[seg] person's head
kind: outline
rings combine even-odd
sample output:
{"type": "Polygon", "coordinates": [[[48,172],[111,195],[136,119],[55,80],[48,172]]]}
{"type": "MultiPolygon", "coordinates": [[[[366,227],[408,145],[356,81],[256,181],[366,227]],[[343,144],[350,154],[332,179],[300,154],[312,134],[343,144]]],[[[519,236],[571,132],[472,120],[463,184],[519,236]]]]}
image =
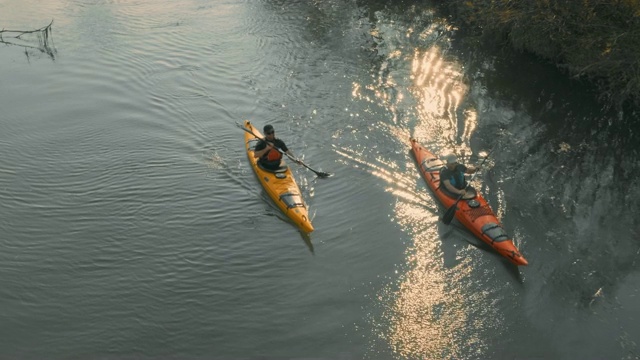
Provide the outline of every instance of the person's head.
{"type": "Polygon", "coordinates": [[[457,158],[455,154],[451,153],[452,154],[445,155],[443,159],[448,167],[455,167],[455,166],[458,162],[457,158]]]}
{"type": "Polygon", "coordinates": [[[274,128],[272,125],[268,124],[269,125],[265,125],[263,129],[265,136],[269,137],[270,138],[275,137],[275,133],[274,128]]]}

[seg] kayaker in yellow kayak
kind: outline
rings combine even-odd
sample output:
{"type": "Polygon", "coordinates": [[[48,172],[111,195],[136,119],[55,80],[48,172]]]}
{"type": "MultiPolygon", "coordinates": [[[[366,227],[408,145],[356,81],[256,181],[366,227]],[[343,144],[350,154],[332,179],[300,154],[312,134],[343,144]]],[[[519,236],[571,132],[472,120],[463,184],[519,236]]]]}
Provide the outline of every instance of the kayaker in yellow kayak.
{"type": "Polygon", "coordinates": [[[476,196],[476,191],[471,187],[469,187],[465,178],[465,174],[472,174],[478,170],[477,168],[471,165],[469,167],[459,163],[455,154],[452,153],[442,157],[446,164],[440,171],[440,176],[441,184],[444,185],[445,193],[452,197],[458,198],[461,194],[463,199],[470,199],[476,196]]]}
{"type": "Polygon", "coordinates": [[[254,153],[254,157],[258,158],[258,164],[265,169],[270,170],[278,170],[281,166],[282,154],[285,153],[289,155],[291,159],[295,159],[295,163],[302,164],[287,147],[284,141],[275,137],[275,131],[272,125],[269,124],[264,126],[263,130],[266,138],[259,140],[255,147],[254,153]]]}

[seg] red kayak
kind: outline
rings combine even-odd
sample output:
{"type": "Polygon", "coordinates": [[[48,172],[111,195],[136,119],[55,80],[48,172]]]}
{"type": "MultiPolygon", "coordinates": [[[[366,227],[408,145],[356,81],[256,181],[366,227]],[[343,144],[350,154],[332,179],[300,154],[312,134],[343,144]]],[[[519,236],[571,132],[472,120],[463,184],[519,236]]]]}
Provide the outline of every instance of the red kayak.
{"type": "MultiPolygon", "coordinates": [[[[515,265],[522,266],[528,265],[527,261],[521,254],[505,231],[485,199],[478,193],[473,199],[461,199],[457,205],[458,209],[455,214],[457,220],[476,236],[489,245],[515,265]]],[[[453,206],[457,199],[444,192],[440,187],[439,172],[445,165],[439,158],[419,144],[415,139],[411,139],[412,149],[420,171],[428,185],[438,199],[447,209],[453,206]]]]}

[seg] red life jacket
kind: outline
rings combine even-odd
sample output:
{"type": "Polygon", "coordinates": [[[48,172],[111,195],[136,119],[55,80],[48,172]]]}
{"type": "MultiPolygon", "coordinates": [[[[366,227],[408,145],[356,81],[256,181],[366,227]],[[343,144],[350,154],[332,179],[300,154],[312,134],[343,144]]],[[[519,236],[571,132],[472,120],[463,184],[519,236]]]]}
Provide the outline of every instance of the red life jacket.
{"type": "Polygon", "coordinates": [[[269,150],[266,155],[264,155],[268,161],[273,162],[281,160],[282,156],[282,155],[278,150],[274,149],[270,150],[269,150]]]}

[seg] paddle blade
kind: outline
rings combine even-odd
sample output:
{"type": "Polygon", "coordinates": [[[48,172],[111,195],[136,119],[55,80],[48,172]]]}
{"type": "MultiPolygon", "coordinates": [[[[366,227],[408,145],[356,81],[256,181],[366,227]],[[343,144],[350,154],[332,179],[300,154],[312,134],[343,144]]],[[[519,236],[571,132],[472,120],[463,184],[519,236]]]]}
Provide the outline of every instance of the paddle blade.
{"type": "Polygon", "coordinates": [[[333,176],[334,174],[326,172],[321,172],[315,171],[316,175],[321,178],[327,178],[333,176]]]}
{"type": "Polygon", "coordinates": [[[442,222],[447,225],[449,225],[453,219],[455,215],[455,213],[457,209],[457,201],[455,204],[448,209],[445,213],[442,218],[442,222]]]}
{"type": "Polygon", "coordinates": [[[326,178],[332,176],[333,174],[326,172],[324,172],[318,171],[310,167],[306,164],[301,161],[295,159],[289,155],[287,153],[287,157],[288,156],[297,163],[303,166],[309,170],[315,173],[318,177],[322,178],[326,178]]]}

